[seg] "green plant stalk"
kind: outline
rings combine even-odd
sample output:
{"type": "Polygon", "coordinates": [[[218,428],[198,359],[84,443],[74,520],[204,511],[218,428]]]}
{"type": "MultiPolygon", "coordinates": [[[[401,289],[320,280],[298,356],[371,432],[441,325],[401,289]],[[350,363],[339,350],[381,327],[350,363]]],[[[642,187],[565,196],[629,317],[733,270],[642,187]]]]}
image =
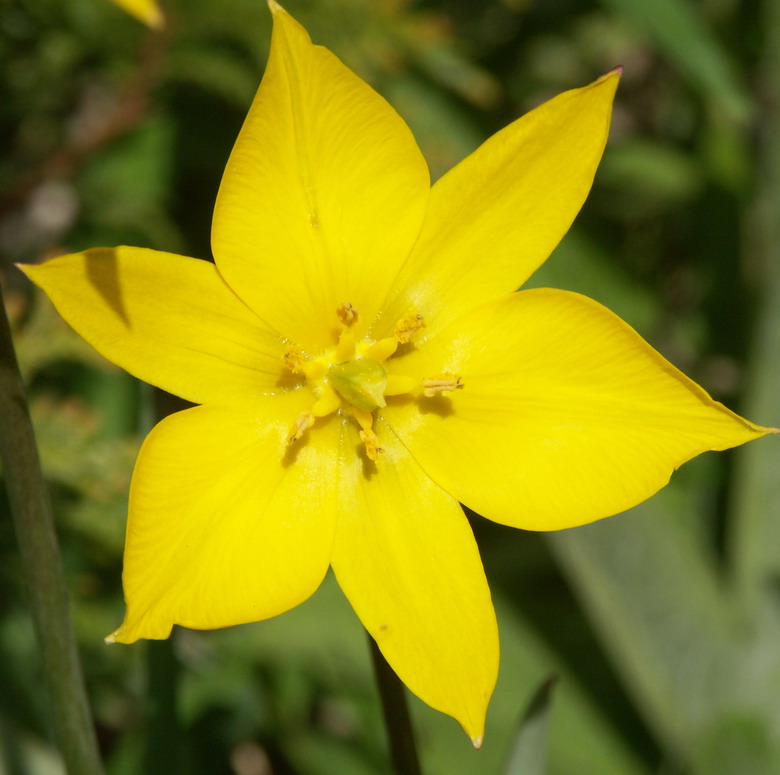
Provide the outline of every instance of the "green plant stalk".
{"type": "Polygon", "coordinates": [[[369,641],[375,676],[382,704],[385,724],[388,736],[392,764],[397,775],[422,775],[417,753],[413,728],[408,708],[404,685],[386,661],[375,641],[371,636],[367,635],[369,641]]]}
{"type": "Polygon", "coordinates": [[[41,653],[45,680],[51,703],[54,726],[65,765],[70,775],[102,775],[103,771],[91,718],[74,634],[69,614],[68,601],[51,507],[41,469],[38,452],[4,305],[0,304],[0,448],[0,454],[10,506],[23,563],[28,594],[41,653]]]}
{"type": "MultiPolygon", "coordinates": [[[[178,775],[191,771],[188,758],[189,749],[177,712],[180,670],[181,666],[175,652],[176,629],[167,639],[159,641],[150,640],[146,644],[146,666],[147,684],[145,710],[145,747],[143,772],[147,775],[178,775]]],[[[147,435],[156,422],[173,413],[185,409],[189,405],[183,400],[140,382],[142,401],[142,414],[140,420],[140,431],[147,435]]]]}

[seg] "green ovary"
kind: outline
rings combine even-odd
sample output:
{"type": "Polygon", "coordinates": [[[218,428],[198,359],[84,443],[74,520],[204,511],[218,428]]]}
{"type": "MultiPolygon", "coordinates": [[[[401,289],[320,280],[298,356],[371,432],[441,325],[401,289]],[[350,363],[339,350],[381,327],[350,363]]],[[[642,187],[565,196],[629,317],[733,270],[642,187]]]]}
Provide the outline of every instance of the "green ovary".
{"type": "Polygon", "coordinates": [[[383,365],[377,361],[365,359],[359,359],[333,365],[328,370],[329,383],[343,399],[358,409],[369,412],[386,405],[384,394],[387,384],[387,373],[383,365]]]}

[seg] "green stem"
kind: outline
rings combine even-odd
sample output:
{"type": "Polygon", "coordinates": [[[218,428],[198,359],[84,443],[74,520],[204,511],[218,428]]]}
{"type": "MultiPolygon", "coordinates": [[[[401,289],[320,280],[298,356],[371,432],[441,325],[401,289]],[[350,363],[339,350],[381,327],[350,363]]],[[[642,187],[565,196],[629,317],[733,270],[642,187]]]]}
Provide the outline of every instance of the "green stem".
{"type": "Polygon", "coordinates": [[[186,770],[185,762],[187,747],[184,743],[182,732],[177,713],[177,696],[179,665],[175,655],[173,643],[174,633],[168,639],[160,641],[150,641],[146,644],[147,650],[147,672],[146,743],[144,772],[148,775],[178,775],[186,770]]]}
{"type": "MultiPolygon", "coordinates": [[[[189,750],[177,711],[180,664],[175,652],[175,629],[166,640],[147,642],[146,741],[144,773],[148,775],[178,775],[190,771],[189,750]]],[[[170,414],[185,409],[189,404],[178,398],[140,382],[143,413],[140,418],[140,428],[143,433],[148,433],[154,424],[170,414]]]]}
{"type": "Polygon", "coordinates": [[[21,554],[36,633],[41,652],[45,679],[52,707],[54,724],[64,762],[70,775],[101,775],[103,771],[91,718],[75,639],[69,615],[68,602],[50,503],[42,473],[21,377],[12,342],[10,327],[4,305],[0,305],[0,454],[9,501],[21,554]]]}
{"type": "Polygon", "coordinates": [[[421,771],[414,738],[414,733],[406,699],[405,687],[385,659],[373,638],[368,635],[375,675],[382,704],[385,723],[388,735],[392,764],[397,775],[421,775],[421,771]]]}

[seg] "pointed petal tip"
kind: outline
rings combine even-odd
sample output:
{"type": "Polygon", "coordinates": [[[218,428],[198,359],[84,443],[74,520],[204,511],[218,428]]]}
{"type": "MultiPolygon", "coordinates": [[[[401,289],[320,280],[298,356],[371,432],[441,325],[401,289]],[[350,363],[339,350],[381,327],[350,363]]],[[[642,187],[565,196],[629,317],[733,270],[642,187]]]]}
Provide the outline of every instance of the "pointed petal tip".
{"type": "Polygon", "coordinates": [[[471,741],[475,750],[479,750],[481,748],[483,741],[484,737],[482,736],[476,736],[478,737],[473,737],[472,736],[471,741]]]}
{"type": "Polygon", "coordinates": [[[116,643],[116,636],[119,631],[120,630],[116,630],[104,638],[104,642],[107,644],[112,644],[116,643]]]}
{"type": "Polygon", "coordinates": [[[620,65],[617,65],[608,72],[608,75],[614,74],[618,76],[619,77],[621,77],[624,71],[624,66],[620,65]]]}
{"type": "Polygon", "coordinates": [[[268,7],[272,14],[276,14],[280,12],[284,12],[285,9],[275,0],[267,0],[268,7]]]}

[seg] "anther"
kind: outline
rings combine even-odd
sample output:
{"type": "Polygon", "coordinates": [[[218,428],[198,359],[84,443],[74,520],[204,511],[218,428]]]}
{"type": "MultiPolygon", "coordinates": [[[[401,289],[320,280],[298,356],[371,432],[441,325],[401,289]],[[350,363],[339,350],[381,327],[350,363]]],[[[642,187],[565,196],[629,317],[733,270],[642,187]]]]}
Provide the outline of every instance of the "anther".
{"type": "Polygon", "coordinates": [[[304,371],[304,365],[308,358],[304,350],[300,347],[296,346],[291,346],[284,354],[282,358],[283,364],[287,369],[293,373],[300,373],[304,371]]]}
{"type": "Polygon", "coordinates": [[[314,424],[315,419],[312,412],[303,412],[297,419],[290,429],[287,439],[288,444],[293,443],[300,439],[303,434],[314,424]]]}
{"type": "Polygon", "coordinates": [[[336,313],[339,320],[345,327],[351,327],[357,323],[359,319],[359,312],[348,302],[343,302],[337,309],[336,313]]]}
{"type": "Polygon", "coordinates": [[[375,433],[370,429],[366,430],[360,430],[359,434],[360,438],[364,445],[367,457],[372,461],[376,462],[380,453],[384,451],[379,445],[379,440],[375,433]]]}
{"type": "Polygon", "coordinates": [[[399,343],[408,343],[417,331],[424,327],[425,323],[422,315],[418,314],[412,314],[403,318],[396,323],[394,330],[395,337],[399,343]]]}
{"type": "Polygon", "coordinates": [[[432,397],[438,394],[449,393],[463,388],[464,386],[460,376],[445,374],[433,378],[423,379],[421,383],[424,397],[432,397]]]}

